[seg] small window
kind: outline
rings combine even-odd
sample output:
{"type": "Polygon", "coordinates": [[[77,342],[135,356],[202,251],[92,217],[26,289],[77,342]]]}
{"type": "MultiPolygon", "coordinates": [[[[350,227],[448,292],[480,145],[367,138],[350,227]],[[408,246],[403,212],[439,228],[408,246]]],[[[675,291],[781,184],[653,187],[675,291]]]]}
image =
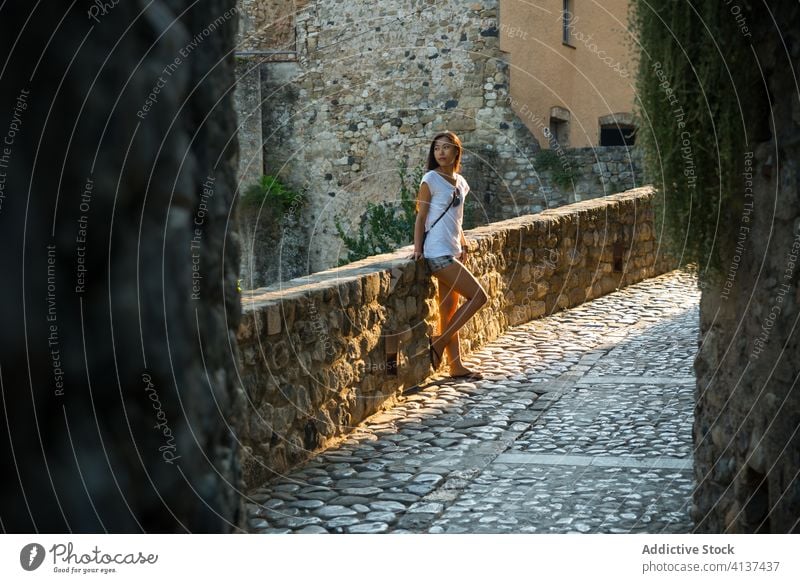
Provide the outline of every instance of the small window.
{"type": "Polygon", "coordinates": [[[562,42],[568,45],[572,45],[571,38],[571,30],[573,14],[572,13],[572,0],[563,0],[562,25],[562,42]]]}
{"type": "Polygon", "coordinates": [[[603,124],[600,130],[600,146],[632,146],[635,144],[636,130],[635,126],[626,124],[603,124]]]}

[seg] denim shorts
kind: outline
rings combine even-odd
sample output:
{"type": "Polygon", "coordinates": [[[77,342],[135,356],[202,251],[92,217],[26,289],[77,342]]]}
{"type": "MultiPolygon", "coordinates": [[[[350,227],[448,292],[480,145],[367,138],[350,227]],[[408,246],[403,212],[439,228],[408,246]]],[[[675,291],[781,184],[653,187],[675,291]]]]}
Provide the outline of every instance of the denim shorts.
{"type": "Polygon", "coordinates": [[[426,258],[426,262],[429,269],[432,273],[437,272],[457,262],[454,256],[439,256],[441,257],[426,258]]]}

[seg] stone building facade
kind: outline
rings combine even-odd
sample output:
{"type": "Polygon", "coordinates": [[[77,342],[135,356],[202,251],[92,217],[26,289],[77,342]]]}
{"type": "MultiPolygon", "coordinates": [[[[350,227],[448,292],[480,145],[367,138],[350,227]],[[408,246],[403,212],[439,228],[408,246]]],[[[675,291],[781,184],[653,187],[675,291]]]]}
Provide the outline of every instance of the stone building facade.
{"type": "MultiPolygon", "coordinates": [[[[480,2],[445,0],[433,4],[419,0],[352,2],[260,2],[253,0],[242,5],[247,15],[240,42],[242,56],[262,62],[259,72],[264,172],[279,175],[294,188],[307,191],[309,203],[299,224],[305,225],[307,246],[302,262],[312,272],[335,265],[344,252],[334,227],[337,217],[347,229],[354,229],[368,201],[396,201],[399,194],[398,163],[405,158],[411,167],[423,163],[433,134],[447,128],[459,134],[466,148],[463,173],[471,185],[476,223],[486,223],[636,186],[637,165],[627,149],[622,159],[631,175],[617,186],[607,182],[596,188],[555,187],[545,170],[536,167],[535,156],[541,149],[540,141],[520,115],[510,88],[510,63],[515,57],[502,49],[509,30],[503,19],[506,2],[495,0],[480,2]],[[285,28],[293,17],[293,30],[285,28]]],[[[579,181],[603,180],[603,171],[593,175],[590,164],[581,164],[579,181]]],[[[597,164],[605,164],[607,153],[596,149],[597,164]]],[[[243,158],[257,159],[261,152],[250,155],[243,149],[243,158]]],[[[240,105],[240,117],[247,114],[247,105],[240,105]]],[[[518,53],[531,48],[514,48],[518,53]]]]}

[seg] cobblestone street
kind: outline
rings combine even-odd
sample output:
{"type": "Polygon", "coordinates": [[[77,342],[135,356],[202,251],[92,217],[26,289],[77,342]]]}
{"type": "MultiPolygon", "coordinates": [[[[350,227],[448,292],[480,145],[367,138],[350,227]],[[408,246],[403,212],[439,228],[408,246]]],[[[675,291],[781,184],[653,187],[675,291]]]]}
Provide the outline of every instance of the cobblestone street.
{"type": "Polygon", "coordinates": [[[303,466],[251,493],[247,520],[252,533],[678,533],[691,531],[693,374],[692,363],[697,348],[699,291],[693,277],[683,272],[673,272],[626,288],[588,303],[515,328],[470,356],[467,364],[481,370],[487,378],[478,382],[460,382],[436,377],[394,409],[372,417],[335,448],[327,450],[303,466]]]}

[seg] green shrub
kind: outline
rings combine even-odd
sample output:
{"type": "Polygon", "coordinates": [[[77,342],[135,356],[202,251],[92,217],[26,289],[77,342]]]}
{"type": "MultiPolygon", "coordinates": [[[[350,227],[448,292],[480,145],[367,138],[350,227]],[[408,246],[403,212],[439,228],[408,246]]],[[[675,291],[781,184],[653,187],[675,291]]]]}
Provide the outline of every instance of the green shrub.
{"type": "Polygon", "coordinates": [[[348,235],[343,228],[339,216],[334,221],[337,232],[347,248],[347,255],[340,260],[340,265],[355,261],[374,255],[388,252],[412,243],[416,218],[416,200],[417,188],[424,173],[422,165],[417,166],[409,177],[407,161],[401,161],[398,170],[400,181],[399,200],[376,203],[370,202],[358,222],[358,230],[354,236],[348,235]]]}
{"type": "Polygon", "coordinates": [[[285,185],[278,177],[270,175],[263,175],[259,181],[247,187],[240,200],[240,204],[246,207],[256,207],[260,208],[263,206],[281,213],[292,207],[302,206],[305,202],[304,194],[295,191],[285,185]]]}

